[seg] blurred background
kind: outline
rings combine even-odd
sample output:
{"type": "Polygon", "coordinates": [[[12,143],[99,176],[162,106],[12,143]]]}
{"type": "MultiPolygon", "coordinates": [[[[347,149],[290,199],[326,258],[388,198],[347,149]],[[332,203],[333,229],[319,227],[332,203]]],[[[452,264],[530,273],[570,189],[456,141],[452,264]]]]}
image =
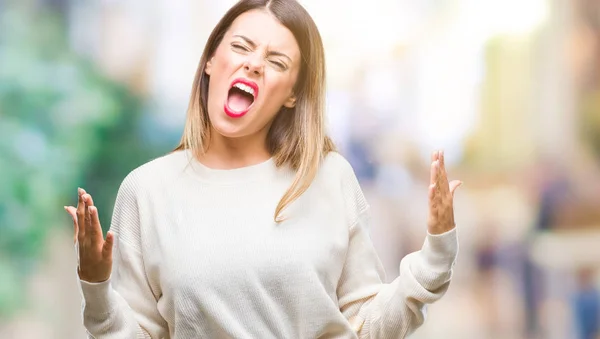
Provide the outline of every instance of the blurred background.
{"type": "MultiPolygon", "coordinates": [[[[428,321],[411,338],[493,338],[512,339],[549,338],[600,339],[600,0],[370,0],[303,0],[324,37],[328,62],[328,126],[340,149],[354,167],[375,214],[371,234],[391,280],[397,276],[399,259],[422,246],[426,228],[429,153],[442,147],[446,152],[450,176],[464,181],[454,200],[461,245],[453,283],[445,298],[430,308],[428,321]]],[[[87,0],[0,0],[0,338],[84,338],[75,270],[72,223],[62,205],[75,204],[78,185],[93,194],[107,229],[118,186],[128,171],[173,149],[179,139],[195,69],[208,34],[234,0],[87,0]]]]}

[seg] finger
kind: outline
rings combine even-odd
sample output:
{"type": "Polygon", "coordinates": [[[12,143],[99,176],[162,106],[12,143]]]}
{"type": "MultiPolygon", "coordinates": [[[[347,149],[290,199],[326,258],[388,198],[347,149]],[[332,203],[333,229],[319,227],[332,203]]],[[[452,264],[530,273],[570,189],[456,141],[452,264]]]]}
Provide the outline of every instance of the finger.
{"type": "Polygon", "coordinates": [[[78,202],[76,214],[77,216],[78,238],[80,242],[82,242],[85,236],[85,203],[83,197],[85,193],[84,189],[78,188],[78,202]]]}
{"type": "Polygon", "coordinates": [[[84,202],[84,227],[87,239],[90,236],[92,231],[91,225],[90,208],[89,210],[90,205],[88,203],[87,196],[89,195],[85,194],[82,197],[82,198],[84,202]]]}
{"type": "Polygon", "coordinates": [[[91,216],[89,212],[91,206],[94,206],[93,200],[90,194],[86,193],[82,195],[82,197],[85,204],[85,221],[84,228],[86,229],[86,233],[91,232],[90,236],[94,237],[93,231],[92,222],[91,216]]]}
{"type": "Polygon", "coordinates": [[[463,182],[458,180],[453,180],[455,181],[450,182],[449,187],[450,185],[450,192],[454,197],[454,193],[457,188],[463,184],[463,182]]]}
{"type": "Polygon", "coordinates": [[[439,152],[437,151],[433,151],[431,155],[431,162],[436,162],[434,161],[438,160],[438,158],[439,152]]]}
{"type": "Polygon", "coordinates": [[[430,185],[436,184],[438,180],[437,181],[438,175],[438,162],[439,161],[435,160],[431,163],[430,172],[430,185]]]}
{"type": "Polygon", "coordinates": [[[441,173],[446,173],[445,164],[445,160],[444,151],[442,150],[440,151],[439,152],[439,157],[440,167],[441,173]]]}
{"type": "Polygon", "coordinates": [[[90,239],[92,245],[96,245],[102,243],[103,239],[101,225],[99,220],[97,208],[94,206],[90,206],[88,207],[90,218],[90,225],[88,231],[88,236],[90,239]]]}
{"type": "Polygon", "coordinates": [[[109,231],[106,236],[106,240],[103,245],[102,250],[102,254],[104,259],[108,260],[112,260],[112,252],[114,241],[114,234],[110,231],[109,231]]]}
{"type": "Polygon", "coordinates": [[[437,224],[439,219],[440,195],[435,183],[429,186],[429,209],[427,221],[427,224],[429,228],[437,224]]]}
{"type": "Polygon", "coordinates": [[[439,160],[435,160],[432,164],[431,170],[430,187],[429,185],[430,207],[435,208],[438,204],[441,197],[440,190],[441,189],[440,184],[439,160]]]}
{"type": "Polygon", "coordinates": [[[442,169],[441,165],[441,161],[439,161],[438,164],[437,174],[436,183],[438,185],[438,189],[443,196],[449,192],[448,179],[446,174],[442,169]]]}
{"type": "Polygon", "coordinates": [[[88,203],[88,207],[90,206],[94,206],[94,202],[92,196],[90,194],[86,193],[85,195],[84,193],[84,198],[86,202],[87,205],[88,203]]]}

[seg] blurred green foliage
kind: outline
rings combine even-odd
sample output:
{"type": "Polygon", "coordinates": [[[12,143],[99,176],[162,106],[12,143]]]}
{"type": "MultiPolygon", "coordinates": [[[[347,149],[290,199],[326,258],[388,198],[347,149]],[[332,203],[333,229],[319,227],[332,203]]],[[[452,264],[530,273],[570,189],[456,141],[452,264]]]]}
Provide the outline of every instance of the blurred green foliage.
{"type": "Polygon", "coordinates": [[[100,212],[105,232],[109,225],[114,200],[119,184],[128,172],[148,160],[168,150],[168,145],[161,147],[152,146],[141,138],[140,128],[143,115],[143,100],[134,95],[124,86],[107,79],[90,63],[69,50],[64,22],[60,14],[44,9],[27,7],[26,3],[14,2],[0,11],[0,318],[8,317],[27,302],[25,280],[39,261],[47,235],[58,227],[73,228],[70,219],[63,210],[63,205],[76,204],[76,190],[79,185],[92,194],[100,212]]]}

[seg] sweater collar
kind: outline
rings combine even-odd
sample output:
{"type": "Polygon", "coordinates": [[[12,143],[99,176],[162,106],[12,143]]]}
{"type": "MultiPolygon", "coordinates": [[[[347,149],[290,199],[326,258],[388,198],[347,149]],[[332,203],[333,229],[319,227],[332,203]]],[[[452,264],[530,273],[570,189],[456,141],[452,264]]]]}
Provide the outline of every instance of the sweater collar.
{"type": "Polygon", "coordinates": [[[185,156],[187,157],[189,165],[186,170],[191,174],[203,181],[215,183],[230,184],[266,180],[273,179],[280,171],[275,164],[274,160],[272,157],[267,160],[260,163],[233,169],[217,169],[211,168],[203,164],[196,159],[189,150],[185,150],[185,156]]]}

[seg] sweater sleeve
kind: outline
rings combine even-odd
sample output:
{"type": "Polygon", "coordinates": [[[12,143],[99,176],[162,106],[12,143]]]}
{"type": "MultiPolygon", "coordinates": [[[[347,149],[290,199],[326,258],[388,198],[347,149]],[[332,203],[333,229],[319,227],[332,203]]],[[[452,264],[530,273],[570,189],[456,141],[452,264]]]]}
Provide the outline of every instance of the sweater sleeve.
{"type": "Polygon", "coordinates": [[[360,338],[404,338],[413,332],[424,323],[426,315],[426,306],[440,299],[448,289],[458,251],[458,243],[456,229],[437,235],[427,234],[421,250],[408,255],[400,261],[400,275],[391,283],[385,284],[385,272],[372,243],[369,232],[370,220],[370,210],[353,170],[347,162],[343,162],[342,177],[342,186],[348,219],[350,223],[348,248],[346,258],[338,286],[337,292],[340,309],[360,338]]]}
{"type": "Polygon", "coordinates": [[[365,211],[350,231],[349,248],[346,261],[338,289],[338,294],[341,311],[350,322],[360,338],[405,338],[424,323],[426,312],[426,306],[440,299],[448,288],[458,248],[457,238],[455,229],[440,235],[428,234],[421,250],[407,255],[400,263],[400,274],[391,284],[384,284],[384,271],[373,246],[367,229],[368,211],[365,211]]]}
{"type": "Polygon", "coordinates": [[[168,337],[168,327],[157,308],[158,296],[153,291],[145,273],[143,258],[140,243],[140,222],[134,175],[130,174],[122,183],[117,196],[110,230],[115,234],[115,242],[113,250],[113,267],[110,279],[100,283],[90,283],[80,280],[81,293],[83,297],[82,308],[84,325],[88,333],[88,338],[104,339],[102,338],[161,338],[168,337]]]}

